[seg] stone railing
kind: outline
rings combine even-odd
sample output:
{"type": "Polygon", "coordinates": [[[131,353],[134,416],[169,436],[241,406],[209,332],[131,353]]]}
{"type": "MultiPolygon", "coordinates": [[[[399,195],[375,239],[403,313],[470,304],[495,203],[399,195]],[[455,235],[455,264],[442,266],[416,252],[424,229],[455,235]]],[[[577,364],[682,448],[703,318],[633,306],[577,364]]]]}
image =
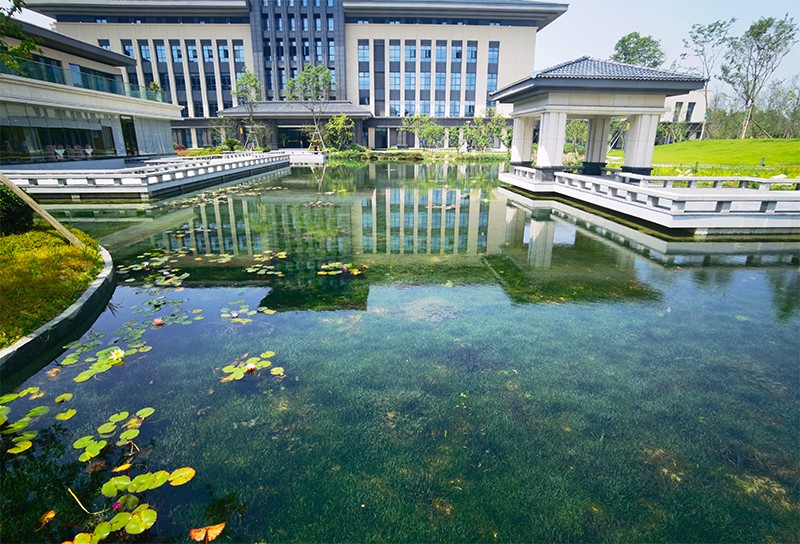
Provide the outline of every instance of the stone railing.
{"type": "Polygon", "coordinates": [[[800,179],[787,178],[783,179],[747,177],[719,177],[701,176],[693,177],[671,176],[647,176],[617,171],[612,174],[617,181],[632,184],[636,184],[643,187],[660,187],[670,189],[674,188],[685,189],[744,189],[768,191],[773,189],[786,190],[791,189],[800,191],[800,179]]]}
{"type": "Polygon", "coordinates": [[[288,162],[287,155],[275,153],[242,153],[233,155],[193,157],[186,159],[160,159],[148,162],[146,166],[115,170],[33,171],[10,171],[6,174],[14,183],[23,188],[52,187],[111,187],[115,186],[136,187],[145,187],[153,185],[204,176],[219,174],[257,167],[273,163],[288,162]]]}

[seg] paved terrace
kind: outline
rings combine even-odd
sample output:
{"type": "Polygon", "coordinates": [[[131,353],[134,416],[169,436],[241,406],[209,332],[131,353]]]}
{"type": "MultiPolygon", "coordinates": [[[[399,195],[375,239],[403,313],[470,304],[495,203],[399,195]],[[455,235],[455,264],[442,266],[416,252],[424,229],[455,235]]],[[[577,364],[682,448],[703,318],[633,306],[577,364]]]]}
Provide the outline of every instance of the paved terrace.
{"type": "Polygon", "coordinates": [[[556,194],[668,228],[693,230],[697,236],[717,234],[800,234],[800,179],[771,179],[740,177],[711,177],[649,176],[606,169],[599,176],[562,172],[554,172],[552,181],[543,180],[536,168],[512,165],[510,173],[500,174],[500,180],[529,192],[556,194]]]}
{"type": "Polygon", "coordinates": [[[24,170],[4,172],[14,183],[38,200],[68,200],[78,202],[82,200],[121,199],[143,201],[171,196],[257,174],[290,168],[290,157],[283,153],[242,152],[227,154],[185,158],[161,159],[146,162],[145,166],[112,170],[72,170],[58,171],[48,170],[36,171],[24,170]]]}

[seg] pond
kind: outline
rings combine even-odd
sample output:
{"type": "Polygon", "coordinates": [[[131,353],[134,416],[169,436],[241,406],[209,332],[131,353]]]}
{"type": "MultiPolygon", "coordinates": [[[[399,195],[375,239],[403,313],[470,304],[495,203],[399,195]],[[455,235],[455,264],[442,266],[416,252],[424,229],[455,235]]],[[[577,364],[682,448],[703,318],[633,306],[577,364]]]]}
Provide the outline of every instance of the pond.
{"type": "Polygon", "coordinates": [[[226,522],[218,541],[252,542],[677,541],[727,542],[798,541],[800,514],[798,422],[800,418],[800,245],[795,242],[709,242],[666,240],[563,202],[527,199],[497,186],[497,166],[371,165],[359,168],[294,169],[288,174],[259,178],[151,206],[108,205],[52,211],[100,238],[116,258],[118,286],[106,311],[55,360],[34,362],[26,375],[3,383],[2,541],[71,541],[79,532],[141,542],[188,541],[190,530],[226,522]]]}

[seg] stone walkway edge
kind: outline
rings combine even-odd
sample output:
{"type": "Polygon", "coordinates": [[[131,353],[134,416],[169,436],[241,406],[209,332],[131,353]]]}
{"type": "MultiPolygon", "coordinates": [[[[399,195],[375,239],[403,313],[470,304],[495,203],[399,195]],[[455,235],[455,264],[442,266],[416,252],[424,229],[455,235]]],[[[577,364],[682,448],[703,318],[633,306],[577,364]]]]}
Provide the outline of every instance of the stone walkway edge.
{"type": "Polygon", "coordinates": [[[93,312],[107,303],[115,287],[114,276],[114,266],[112,258],[108,251],[100,245],[99,251],[103,260],[103,267],[101,271],[83,294],[60,315],[19,340],[12,345],[0,351],[0,375],[16,371],[41,354],[59,345],[84,320],[93,312]]]}

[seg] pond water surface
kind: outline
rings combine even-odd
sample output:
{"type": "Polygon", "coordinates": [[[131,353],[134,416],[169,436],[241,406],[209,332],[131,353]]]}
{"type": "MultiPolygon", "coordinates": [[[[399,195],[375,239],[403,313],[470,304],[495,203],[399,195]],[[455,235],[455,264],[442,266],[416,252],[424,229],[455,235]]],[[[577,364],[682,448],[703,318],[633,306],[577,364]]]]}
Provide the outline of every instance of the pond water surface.
{"type": "Polygon", "coordinates": [[[127,490],[158,515],[150,528],[137,536],[112,531],[107,541],[188,541],[190,529],[227,522],[219,542],[688,541],[720,542],[797,541],[800,528],[800,447],[798,440],[800,373],[800,248],[797,243],[719,243],[665,242],[560,202],[526,200],[496,186],[497,167],[373,165],[358,169],[329,167],[324,173],[302,169],[152,206],[102,206],[53,212],[99,238],[111,250],[120,271],[112,302],[85,334],[52,362],[43,361],[21,382],[2,385],[24,395],[8,401],[2,457],[2,541],[47,542],[69,540],[134,507],[103,484],[112,479],[191,467],[197,472],[188,483],[127,490]],[[30,439],[32,447],[15,455],[5,451],[30,439]],[[37,519],[52,508],[57,515],[45,525],[37,519]],[[155,410],[148,418],[134,415],[147,406],[155,410]],[[28,414],[27,426],[8,428],[28,414]]]}

